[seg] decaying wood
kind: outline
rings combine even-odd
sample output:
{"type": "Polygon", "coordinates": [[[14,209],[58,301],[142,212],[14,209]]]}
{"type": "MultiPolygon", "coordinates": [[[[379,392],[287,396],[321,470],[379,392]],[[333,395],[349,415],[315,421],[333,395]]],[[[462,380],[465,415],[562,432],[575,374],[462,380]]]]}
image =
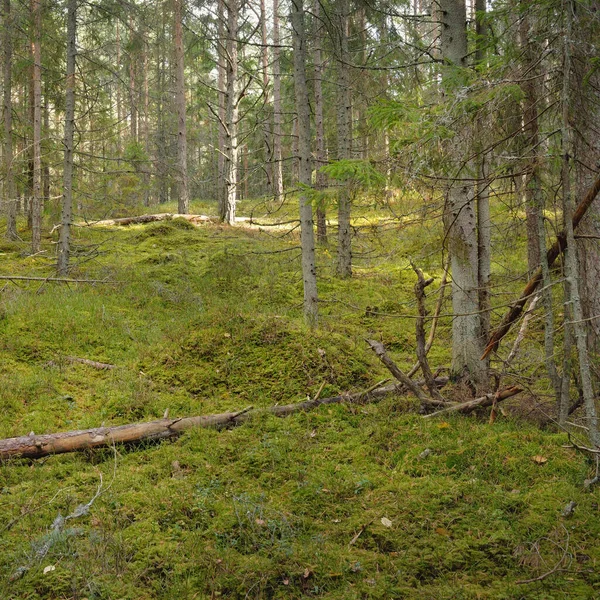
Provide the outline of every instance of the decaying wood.
{"type": "MultiPolygon", "coordinates": [[[[94,361],[89,359],[82,358],[71,356],[65,356],[61,358],[67,362],[83,364],[99,370],[111,370],[116,368],[116,365],[94,361]]],[[[44,364],[46,366],[56,366],[60,364],[60,360],[58,361],[50,361],[44,364]]]]}
{"type": "MultiPolygon", "coordinates": [[[[429,352],[433,343],[443,304],[447,280],[449,265],[446,261],[442,278],[439,289],[439,295],[431,322],[431,326],[425,349],[426,356],[429,352]]],[[[420,368],[420,364],[418,360],[407,374],[408,377],[412,377],[420,368]]]]}
{"type": "Polygon", "coordinates": [[[425,288],[435,281],[433,278],[425,279],[422,271],[411,262],[411,265],[417,276],[418,280],[414,287],[417,301],[419,316],[415,321],[417,352],[418,361],[426,383],[427,388],[432,397],[441,402],[445,401],[439,392],[434,380],[434,377],[429,365],[427,358],[425,335],[425,320],[428,314],[425,304],[425,288]]]}
{"type": "Polygon", "coordinates": [[[480,407],[486,407],[502,401],[515,395],[523,391],[522,389],[515,386],[512,386],[498,391],[495,393],[489,393],[481,397],[462,403],[454,405],[424,416],[424,418],[429,418],[443,414],[453,413],[451,412],[469,413],[480,407]]]}
{"type": "Polygon", "coordinates": [[[85,279],[76,279],[66,278],[48,277],[26,276],[0,275],[0,280],[17,281],[35,281],[48,282],[71,283],[103,284],[115,284],[119,282],[107,280],[85,279]]]}
{"type": "Polygon", "coordinates": [[[366,340],[369,345],[381,361],[395,378],[421,402],[422,406],[447,406],[449,403],[435,399],[429,398],[418,384],[407,376],[393,361],[388,355],[382,343],[374,340],[366,340]]]}
{"type": "MultiPolygon", "coordinates": [[[[519,317],[527,301],[537,289],[543,279],[541,265],[535,272],[527,284],[518,300],[513,304],[491,336],[482,356],[484,360],[492,351],[496,350],[501,340],[508,332],[513,324],[519,317]]],[[[600,175],[594,183],[578,206],[573,215],[572,220],[573,229],[576,229],[590,206],[600,192],[600,175]]],[[[564,252],[567,246],[566,232],[563,230],[558,236],[551,248],[546,252],[548,267],[552,267],[557,258],[564,252]]]]}
{"type": "MultiPolygon", "coordinates": [[[[402,385],[389,385],[352,394],[342,394],[337,396],[255,410],[250,407],[238,412],[228,412],[210,415],[179,418],[163,418],[155,421],[50,434],[24,436],[0,440],[0,459],[19,458],[39,458],[47,455],[79,451],[91,448],[110,446],[117,443],[132,443],[147,440],[157,440],[176,437],[185,431],[194,428],[222,428],[236,425],[243,422],[253,416],[263,414],[271,414],[281,417],[316,408],[322,405],[346,403],[364,403],[373,402],[393,393],[400,394],[405,392],[402,385]]],[[[442,378],[438,385],[442,385],[446,382],[442,378]]]]}
{"type": "Polygon", "coordinates": [[[204,215],[195,215],[171,213],[161,213],[157,214],[153,214],[104,220],[93,222],[78,224],[81,226],[127,226],[135,224],[141,224],[159,221],[170,220],[177,218],[186,220],[195,224],[216,221],[216,216],[215,218],[204,215]]]}

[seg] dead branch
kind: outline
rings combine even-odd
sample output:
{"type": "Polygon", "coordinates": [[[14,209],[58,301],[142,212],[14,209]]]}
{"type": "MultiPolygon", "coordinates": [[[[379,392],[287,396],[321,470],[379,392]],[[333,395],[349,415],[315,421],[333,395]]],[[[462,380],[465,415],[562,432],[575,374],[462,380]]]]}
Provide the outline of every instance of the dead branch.
{"type": "MultiPolygon", "coordinates": [[[[425,406],[430,406],[432,405],[439,406],[441,402],[428,398],[420,387],[404,373],[400,369],[387,354],[382,343],[374,340],[366,340],[373,351],[394,377],[399,381],[425,406]]],[[[441,405],[446,404],[442,402],[441,405]]]]}
{"type": "MultiPolygon", "coordinates": [[[[433,343],[443,304],[445,293],[449,264],[450,263],[446,262],[442,278],[439,289],[439,296],[431,322],[431,326],[425,349],[425,353],[428,354],[433,343]]],[[[406,375],[411,378],[420,368],[420,364],[418,360],[406,375]]]]}
{"type": "Polygon", "coordinates": [[[515,386],[511,386],[502,390],[499,390],[495,393],[489,393],[484,396],[462,403],[454,405],[424,416],[424,418],[428,418],[440,415],[454,412],[469,413],[476,409],[476,408],[489,406],[511,397],[523,391],[524,390],[515,386]]]}
{"type": "MultiPolygon", "coordinates": [[[[536,290],[542,281],[542,270],[540,266],[535,272],[527,284],[518,300],[513,304],[491,336],[489,341],[482,356],[482,360],[486,358],[492,351],[496,350],[500,342],[510,329],[512,325],[519,317],[527,301],[536,290]]],[[[600,175],[594,183],[578,206],[573,215],[572,219],[573,229],[575,230],[584,216],[590,206],[600,191],[600,175]]],[[[563,229],[558,236],[551,248],[547,250],[546,259],[549,267],[552,267],[557,258],[564,252],[567,246],[566,232],[563,229]]]]}
{"type": "Polygon", "coordinates": [[[507,358],[504,363],[506,369],[514,359],[518,352],[525,335],[527,328],[540,297],[539,293],[532,300],[527,311],[526,312],[521,327],[511,350],[507,358]]]}
{"type": "Polygon", "coordinates": [[[415,321],[417,352],[418,361],[428,389],[432,397],[441,402],[445,401],[439,392],[434,380],[427,358],[424,323],[428,312],[425,305],[425,288],[435,281],[433,278],[425,279],[421,270],[417,267],[411,261],[411,265],[416,274],[418,279],[414,287],[418,308],[419,316],[415,321]]]}
{"type": "Polygon", "coordinates": [[[551,575],[559,571],[562,571],[561,567],[566,561],[566,560],[570,555],[568,551],[569,549],[569,533],[567,529],[563,526],[566,536],[565,547],[564,547],[562,556],[551,570],[537,577],[525,580],[520,580],[515,582],[516,585],[521,585],[528,584],[541,581],[545,579],[551,575]]]}

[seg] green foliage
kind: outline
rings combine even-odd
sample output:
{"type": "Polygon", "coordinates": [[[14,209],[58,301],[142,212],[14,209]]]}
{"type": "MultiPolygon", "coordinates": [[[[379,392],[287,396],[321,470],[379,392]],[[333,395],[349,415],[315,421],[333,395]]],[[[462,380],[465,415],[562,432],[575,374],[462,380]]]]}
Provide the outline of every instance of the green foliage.
{"type": "Polygon", "coordinates": [[[344,183],[349,184],[358,189],[366,189],[383,186],[385,183],[385,177],[382,173],[378,171],[370,161],[354,159],[344,159],[330,162],[319,170],[332,179],[344,183]]]}

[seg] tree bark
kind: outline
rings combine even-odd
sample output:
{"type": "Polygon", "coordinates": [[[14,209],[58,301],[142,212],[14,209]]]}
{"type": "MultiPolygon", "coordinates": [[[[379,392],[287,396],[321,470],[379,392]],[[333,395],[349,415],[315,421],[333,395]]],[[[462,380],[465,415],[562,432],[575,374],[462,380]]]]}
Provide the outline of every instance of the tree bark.
{"type": "Polygon", "coordinates": [[[224,202],[220,209],[220,216],[223,221],[229,224],[235,224],[238,184],[238,96],[237,92],[238,66],[238,34],[239,0],[230,0],[226,3],[227,21],[227,38],[225,46],[226,76],[226,93],[224,126],[225,132],[225,158],[224,165],[225,193],[224,202]]]}
{"type": "Polygon", "coordinates": [[[5,237],[10,240],[18,240],[16,220],[17,206],[13,162],[13,139],[12,116],[12,33],[13,21],[11,15],[11,0],[3,0],[3,40],[4,44],[3,63],[3,107],[4,129],[4,141],[3,156],[5,180],[4,185],[4,200],[6,204],[7,225],[5,237]]]}
{"type": "MultiPolygon", "coordinates": [[[[483,346],[479,298],[479,264],[477,221],[473,190],[463,182],[456,181],[451,183],[447,193],[446,227],[452,274],[452,301],[454,317],[452,323],[452,373],[455,378],[464,378],[478,387],[486,385],[486,365],[480,358],[483,346]]],[[[467,53],[466,16],[464,0],[441,0],[439,4],[438,19],[441,25],[440,44],[445,65],[443,69],[442,86],[446,94],[450,92],[456,69],[464,66],[467,53]]],[[[455,153],[466,152],[469,145],[467,125],[459,122],[459,129],[453,141],[455,153]]],[[[453,164],[458,174],[462,171],[463,158],[455,154],[453,164]]]]}
{"type": "Polygon", "coordinates": [[[31,42],[32,46],[33,70],[32,69],[33,109],[33,169],[31,218],[32,226],[32,253],[38,253],[41,249],[42,201],[42,183],[41,178],[42,174],[41,161],[41,44],[41,0],[31,0],[32,36],[31,42]]]}
{"type": "Polygon", "coordinates": [[[272,67],[273,71],[273,180],[273,197],[276,202],[282,202],[284,190],[283,179],[282,146],[282,118],[281,81],[281,62],[280,58],[281,52],[280,45],[279,22],[279,0],[273,0],[273,63],[272,67]]]}
{"type": "MultiPolygon", "coordinates": [[[[327,186],[327,177],[320,170],[327,162],[327,157],[325,141],[323,95],[322,84],[324,67],[322,58],[323,30],[320,13],[320,0],[315,0],[313,7],[313,16],[315,25],[313,54],[314,72],[314,109],[316,152],[316,190],[323,191],[327,186]]],[[[316,206],[317,228],[317,243],[327,245],[327,228],[325,202],[321,199],[316,206]]]]}
{"type": "MultiPolygon", "coordinates": [[[[577,252],[574,237],[573,220],[571,216],[573,211],[573,203],[571,189],[571,176],[570,161],[574,151],[571,106],[572,84],[571,80],[572,58],[572,16],[574,9],[570,0],[565,0],[563,15],[565,26],[563,68],[562,113],[562,138],[563,150],[562,171],[563,214],[567,248],[566,246],[564,269],[572,318],[572,324],[579,363],[579,374],[587,421],[589,440],[597,447],[600,442],[600,436],[598,430],[598,419],[590,368],[586,329],[583,314],[578,282],[577,252]]],[[[565,311],[565,320],[570,312],[565,311]]]]}
{"type": "Polygon", "coordinates": [[[64,148],[63,191],[61,228],[58,249],[58,274],[66,275],[69,269],[70,247],[70,230],[73,219],[72,214],[73,195],[72,191],[73,175],[73,162],[75,119],[75,82],[76,60],[76,26],[77,0],[69,0],[67,7],[67,46],[66,71],[65,120],[63,144],[64,148]]]}
{"type": "MultiPolygon", "coordinates": [[[[346,160],[352,158],[352,109],[351,103],[349,66],[350,60],[348,44],[349,30],[349,9],[348,0],[338,0],[336,7],[338,12],[336,24],[337,28],[336,34],[337,70],[337,160],[346,160]]],[[[344,279],[352,276],[351,219],[351,206],[350,185],[348,183],[341,186],[338,196],[338,241],[337,274],[344,279]]]]}
{"type": "Polygon", "coordinates": [[[129,22],[130,37],[129,44],[129,92],[130,114],[130,133],[131,141],[135,143],[138,139],[138,102],[136,84],[136,61],[137,57],[135,56],[136,50],[136,34],[134,21],[134,17],[130,13],[129,22]]]}
{"type": "MultiPolygon", "coordinates": [[[[298,139],[299,173],[299,183],[306,188],[311,186],[312,167],[311,162],[311,143],[310,120],[308,90],[306,78],[306,41],[303,0],[292,0],[291,24],[292,28],[294,59],[294,88],[296,104],[298,139]]],[[[300,205],[302,269],[304,296],[304,315],[306,323],[311,327],[316,327],[318,320],[318,303],[314,232],[312,206],[306,193],[301,192],[299,201],[300,205]]]]}
{"type": "Polygon", "coordinates": [[[178,211],[182,214],[189,214],[189,193],[188,186],[187,153],[186,108],[185,86],[184,53],[182,18],[184,0],[174,0],[174,30],[176,85],[176,99],[178,123],[177,132],[177,154],[178,198],[178,211]]]}

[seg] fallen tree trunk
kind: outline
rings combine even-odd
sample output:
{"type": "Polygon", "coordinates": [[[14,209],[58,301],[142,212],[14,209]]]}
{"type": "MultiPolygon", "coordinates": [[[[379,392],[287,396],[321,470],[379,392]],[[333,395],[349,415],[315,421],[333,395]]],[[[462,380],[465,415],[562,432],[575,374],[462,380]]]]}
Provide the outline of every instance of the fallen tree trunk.
{"type": "Polygon", "coordinates": [[[465,414],[471,412],[477,408],[490,406],[494,404],[511,397],[523,391],[522,389],[515,386],[511,386],[495,393],[489,393],[482,397],[448,407],[430,414],[424,416],[423,418],[429,418],[443,414],[458,412],[465,414]]]}
{"type": "Polygon", "coordinates": [[[177,218],[184,219],[195,224],[214,221],[218,219],[203,215],[196,215],[169,213],[161,213],[157,214],[153,214],[104,220],[82,224],[84,226],[126,226],[136,224],[141,224],[159,221],[170,220],[177,218]]]}
{"type": "MultiPolygon", "coordinates": [[[[402,394],[406,389],[400,385],[387,385],[352,394],[343,394],[329,398],[309,400],[302,402],[256,410],[251,408],[236,412],[228,412],[210,415],[179,418],[164,418],[155,421],[50,434],[24,436],[0,440],[0,459],[19,458],[39,458],[48,455],[78,451],[90,448],[104,447],[115,444],[139,442],[145,440],[157,440],[176,437],[185,431],[194,428],[222,428],[236,425],[256,415],[263,414],[271,414],[282,417],[298,412],[313,409],[321,405],[345,403],[363,403],[372,402],[393,393],[402,394]]],[[[438,378],[438,383],[441,387],[447,382],[447,378],[438,378]]]]}
{"type": "MultiPolygon", "coordinates": [[[[95,361],[88,359],[71,356],[65,356],[61,358],[67,362],[73,363],[77,363],[85,365],[100,370],[112,370],[116,368],[116,365],[95,361]]],[[[55,361],[50,360],[43,366],[48,367],[56,366],[60,365],[61,360],[55,361]]]]}
{"type": "MultiPolygon", "coordinates": [[[[486,358],[492,351],[496,350],[501,340],[508,332],[513,324],[519,317],[527,301],[536,290],[542,281],[542,270],[540,266],[530,279],[518,300],[513,304],[491,336],[482,356],[482,360],[486,358]]],[[[578,206],[573,215],[572,220],[573,229],[575,230],[584,216],[590,206],[600,192],[600,177],[598,177],[583,199],[578,206]]],[[[546,255],[548,266],[552,267],[557,258],[563,253],[567,246],[566,232],[563,230],[558,236],[552,247],[548,250],[546,255]]]]}

